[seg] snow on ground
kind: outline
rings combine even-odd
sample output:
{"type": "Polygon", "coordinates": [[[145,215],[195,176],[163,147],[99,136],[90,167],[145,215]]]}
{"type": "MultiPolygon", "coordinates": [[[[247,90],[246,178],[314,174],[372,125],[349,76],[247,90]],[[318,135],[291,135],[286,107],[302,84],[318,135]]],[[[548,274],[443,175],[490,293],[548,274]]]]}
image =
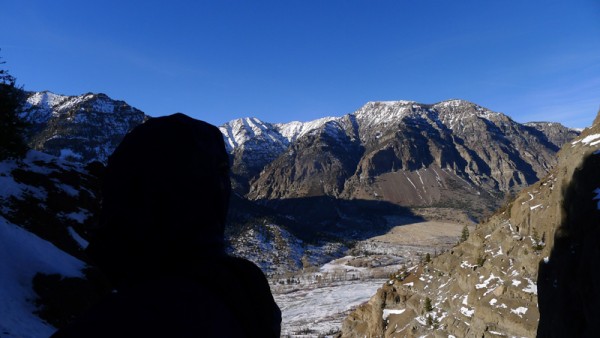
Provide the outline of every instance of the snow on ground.
{"type": "MultiPolygon", "coordinates": [[[[52,156],[37,151],[31,150],[27,154],[22,164],[12,160],[7,160],[0,162],[0,199],[8,199],[12,197],[21,199],[26,195],[30,195],[38,199],[43,200],[47,199],[47,194],[46,190],[40,187],[32,186],[17,182],[12,175],[12,171],[16,169],[24,169],[28,171],[46,175],[56,170],[35,163],[38,161],[51,163],[65,169],[69,168],[68,162],[60,161],[56,161],[52,156]]],[[[71,186],[55,182],[60,189],[71,195],[79,193],[71,186]]]]}
{"type": "Polygon", "coordinates": [[[594,193],[597,195],[592,199],[594,200],[598,200],[598,204],[597,207],[600,211],[600,188],[598,188],[594,190],[594,193]]]}
{"type": "Polygon", "coordinates": [[[57,183],[56,185],[66,193],[70,196],[75,197],[77,197],[79,194],[79,190],[72,186],[67,184],[61,183],[57,183]]]}
{"type": "Polygon", "coordinates": [[[392,314],[400,314],[404,313],[406,309],[383,309],[383,313],[382,318],[383,320],[387,320],[388,317],[392,314]]]}
{"type": "Polygon", "coordinates": [[[369,300],[383,284],[386,280],[380,279],[371,279],[362,281],[348,281],[325,284],[321,286],[313,285],[300,287],[293,292],[274,294],[275,299],[282,312],[282,335],[293,334],[307,328],[321,333],[325,333],[340,330],[342,322],[349,312],[357,306],[369,300]]]}
{"type": "Polygon", "coordinates": [[[369,269],[365,267],[357,267],[349,265],[348,266],[348,262],[352,260],[355,256],[346,256],[339,259],[334,260],[321,266],[319,270],[321,272],[327,273],[331,273],[344,272],[344,273],[351,272],[365,272],[369,269]]]}
{"type": "Polygon", "coordinates": [[[510,309],[511,313],[513,313],[519,316],[520,317],[528,311],[528,308],[524,307],[519,307],[516,309],[510,309]]]}
{"type": "Polygon", "coordinates": [[[537,295],[537,284],[532,280],[528,278],[524,278],[528,281],[528,283],[527,287],[522,290],[523,291],[529,293],[531,293],[537,295]]]}
{"type": "Polygon", "coordinates": [[[90,215],[88,211],[80,208],[78,212],[73,212],[65,214],[61,213],[62,216],[75,221],[81,224],[83,224],[88,217],[90,217],[90,215]]]}
{"type": "Polygon", "coordinates": [[[291,277],[295,282],[290,284],[282,283],[282,279],[271,280],[271,287],[274,297],[282,312],[282,335],[294,335],[311,329],[311,335],[320,335],[339,331],[343,320],[351,310],[370,299],[388,279],[374,278],[370,277],[377,268],[355,267],[347,263],[354,260],[355,256],[347,256],[329,262],[320,267],[317,271],[305,273],[297,277],[291,277]]]}
{"type": "Polygon", "coordinates": [[[530,210],[534,210],[542,206],[542,204],[540,204],[530,207],[530,210]]]}
{"type": "Polygon", "coordinates": [[[54,245],[15,225],[0,216],[0,336],[4,338],[12,337],[29,338],[49,337],[56,329],[45,323],[33,314],[37,309],[31,301],[37,297],[32,289],[32,280],[36,273],[57,273],[67,276],[82,276],[81,270],[84,266],[84,263],[58,249],[54,245]]]}
{"type": "Polygon", "coordinates": [[[461,307],[460,312],[464,315],[468,317],[472,317],[475,311],[476,310],[465,307],[461,307]]]}
{"type": "Polygon", "coordinates": [[[572,144],[573,146],[580,142],[587,145],[594,146],[598,144],[600,144],[600,134],[592,134],[580,140],[579,140],[572,142],[572,144]]]}
{"type": "MultiPolygon", "coordinates": [[[[489,276],[489,278],[484,281],[483,282],[483,283],[475,285],[476,289],[487,288],[489,284],[493,279],[498,279],[500,282],[501,280],[500,278],[496,276],[495,277],[493,273],[489,276]]],[[[481,277],[483,277],[482,275],[481,277]]]]}
{"type": "Polygon", "coordinates": [[[69,226],[67,229],[69,233],[72,237],[78,244],[82,249],[86,249],[89,245],[89,242],[80,236],[73,228],[69,226]]]}
{"type": "Polygon", "coordinates": [[[18,168],[18,165],[15,161],[10,160],[6,161],[0,162],[0,199],[6,199],[13,197],[20,199],[29,194],[39,199],[46,199],[47,193],[44,189],[19,183],[15,181],[11,174],[12,171],[18,168]]]}

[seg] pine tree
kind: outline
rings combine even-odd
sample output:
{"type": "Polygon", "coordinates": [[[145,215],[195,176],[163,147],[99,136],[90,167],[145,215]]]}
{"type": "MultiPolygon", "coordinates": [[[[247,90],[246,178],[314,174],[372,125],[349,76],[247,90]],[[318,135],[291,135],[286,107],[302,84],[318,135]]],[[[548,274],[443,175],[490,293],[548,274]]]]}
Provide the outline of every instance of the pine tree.
{"type": "MultiPolygon", "coordinates": [[[[19,109],[21,107],[25,97],[24,91],[20,88],[16,86],[16,80],[6,69],[0,69],[0,160],[11,158],[20,158],[26,153],[27,149],[24,139],[24,131],[25,125],[20,119],[18,115],[19,109]]],[[[6,63],[0,60],[0,66],[6,63]]]]}
{"type": "Polygon", "coordinates": [[[426,297],[425,301],[424,308],[426,312],[431,312],[433,309],[432,302],[431,304],[431,299],[428,297],[426,297]]]}
{"type": "Polygon", "coordinates": [[[469,233],[468,227],[465,225],[462,230],[460,242],[463,242],[467,240],[470,234],[469,233]]]}

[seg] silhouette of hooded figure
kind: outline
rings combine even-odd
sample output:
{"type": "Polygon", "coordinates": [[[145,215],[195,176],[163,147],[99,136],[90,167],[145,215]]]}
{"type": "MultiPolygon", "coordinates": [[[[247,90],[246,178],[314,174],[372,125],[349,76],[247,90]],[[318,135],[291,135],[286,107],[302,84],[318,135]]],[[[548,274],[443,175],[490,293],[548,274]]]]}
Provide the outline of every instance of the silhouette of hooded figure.
{"type": "Polygon", "coordinates": [[[280,337],[281,312],[274,301],[264,274],[257,266],[247,260],[227,256],[224,250],[224,228],[231,189],[229,177],[229,162],[222,135],[216,127],[181,114],[151,119],[130,132],[110,157],[104,178],[102,209],[99,228],[86,251],[91,259],[103,270],[113,284],[116,290],[69,326],[57,332],[53,337],[280,337]]]}

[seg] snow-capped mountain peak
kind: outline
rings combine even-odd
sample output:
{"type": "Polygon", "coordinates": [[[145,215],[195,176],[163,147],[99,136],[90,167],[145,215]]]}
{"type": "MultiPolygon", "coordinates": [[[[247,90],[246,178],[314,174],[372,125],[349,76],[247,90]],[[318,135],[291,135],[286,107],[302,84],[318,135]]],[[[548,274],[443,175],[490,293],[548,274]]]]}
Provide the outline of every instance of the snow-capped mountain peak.
{"type": "Polygon", "coordinates": [[[148,118],[144,113],[122,101],[114,100],[104,94],[89,93],[77,96],[64,96],[46,91],[27,93],[27,100],[19,116],[25,121],[31,125],[32,132],[28,143],[32,148],[45,151],[56,156],[63,154],[70,154],[72,158],[85,162],[96,160],[105,161],[128,131],[148,118]]]}
{"type": "Polygon", "coordinates": [[[245,146],[248,142],[255,143],[259,141],[268,144],[276,144],[283,147],[287,146],[288,142],[277,130],[272,124],[263,122],[257,118],[250,117],[233,120],[219,127],[224,137],[227,149],[230,152],[239,147],[245,146]]]}
{"type": "Polygon", "coordinates": [[[277,128],[281,135],[285,137],[289,142],[293,142],[297,139],[303,136],[313,130],[317,129],[321,127],[327,123],[338,118],[334,117],[326,117],[315,120],[306,122],[293,121],[288,123],[282,124],[276,124],[275,127],[277,128]]]}
{"type": "Polygon", "coordinates": [[[478,117],[489,118],[493,116],[500,116],[505,114],[492,111],[486,108],[471,102],[465,100],[457,99],[452,99],[436,103],[430,107],[444,115],[456,115],[457,112],[463,117],[473,116],[474,115],[478,117]]]}
{"type": "Polygon", "coordinates": [[[361,121],[362,126],[373,126],[382,125],[399,120],[411,112],[412,107],[417,103],[413,101],[375,101],[373,102],[369,102],[354,113],[354,115],[358,121],[361,121]]]}
{"type": "Polygon", "coordinates": [[[47,91],[37,92],[32,95],[27,99],[27,103],[32,106],[38,106],[41,108],[52,108],[58,105],[64,101],[69,98],[67,96],[55,94],[51,92],[47,91]]]}
{"type": "Polygon", "coordinates": [[[311,121],[305,122],[294,121],[287,123],[273,124],[264,122],[257,118],[249,117],[230,121],[219,127],[224,136],[227,149],[230,153],[237,148],[243,146],[249,142],[255,143],[259,140],[268,144],[277,144],[286,147],[291,143],[313,130],[317,129],[329,122],[336,119],[335,117],[326,117],[311,121]]]}

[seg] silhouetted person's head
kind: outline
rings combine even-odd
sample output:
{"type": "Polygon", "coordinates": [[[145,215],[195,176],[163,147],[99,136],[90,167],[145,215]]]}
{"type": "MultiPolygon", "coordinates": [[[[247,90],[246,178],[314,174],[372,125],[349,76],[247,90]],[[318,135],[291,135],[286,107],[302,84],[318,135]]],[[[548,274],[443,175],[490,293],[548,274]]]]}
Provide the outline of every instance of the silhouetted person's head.
{"type": "Polygon", "coordinates": [[[178,273],[200,260],[224,254],[224,228],[230,194],[229,165],[222,135],[217,127],[181,114],[175,114],[170,116],[154,118],[137,127],[127,135],[109,159],[103,182],[103,199],[100,228],[96,236],[92,238],[88,252],[101,268],[116,282],[143,277],[148,274],[167,274],[178,273]]]}

